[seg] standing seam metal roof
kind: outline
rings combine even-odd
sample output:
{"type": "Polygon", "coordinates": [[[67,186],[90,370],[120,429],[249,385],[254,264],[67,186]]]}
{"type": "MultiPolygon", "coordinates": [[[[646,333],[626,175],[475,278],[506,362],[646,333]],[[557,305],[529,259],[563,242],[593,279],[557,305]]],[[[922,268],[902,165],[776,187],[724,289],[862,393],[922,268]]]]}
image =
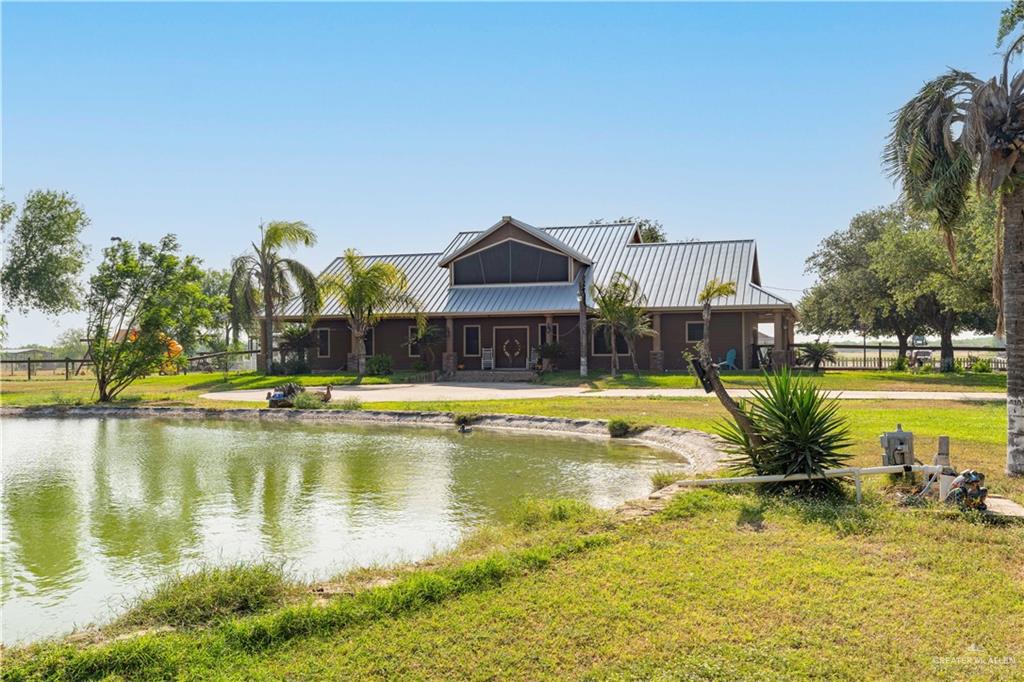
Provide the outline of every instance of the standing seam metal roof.
{"type": "MultiPolygon", "coordinates": [[[[755,281],[756,243],[752,240],[657,243],[633,243],[637,225],[630,223],[537,228],[588,258],[593,264],[587,270],[588,305],[592,283],[606,283],[615,272],[622,272],[638,283],[650,309],[695,309],[701,307],[696,297],[710,278],[736,282],[736,294],[717,301],[715,307],[789,307],[789,302],[765,290],[755,281]]],[[[438,266],[443,260],[480,236],[482,231],[459,232],[443,253],[380,255],[363,256],[369,262],[389,262],[404,271],[409,283],[409,291],[420,303],[422,313],[430,315],[455,314],[518,314],[564,312],[573,313],[578,310],[576,283],[516,285],[449,286],[449,269],[438,266]]],[[[327,301],[321,316],[340,316],[344,314],[335,301],[327,301]]],[[[343,258],[337,258],[320,275],[343,274],[343,258]]],[[[285,316],[301,315],[299,304],[295,301],[285,309],[285,316]]],[[[410,311],[390,310],[387,314],[402,314],[410,311]]]]}

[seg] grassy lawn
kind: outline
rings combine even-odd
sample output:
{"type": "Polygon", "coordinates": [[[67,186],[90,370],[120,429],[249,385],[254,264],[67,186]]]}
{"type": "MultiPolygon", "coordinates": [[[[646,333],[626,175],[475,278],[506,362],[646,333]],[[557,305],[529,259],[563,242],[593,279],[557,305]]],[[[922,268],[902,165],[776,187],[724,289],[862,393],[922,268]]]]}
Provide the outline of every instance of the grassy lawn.
{"type": "MultiPolygon", "coordinates": [[[[510,526],[484,528],[453,551],[416,567],[376,568],[338,577],[339,595],[324,599],[300,584],[284,583],[261,567],[233,568],[229,578],[206,575],[170,585],[108,628],[100,643],[56,642],[5,650],[3,679],[494,679],[977,679],[1024,680],[1024,568],[1024,525],[999,524],[941,507],[899,508],[884,492],[884,477],[869,482],[864,505],[766,498],[749,488],[685,493],[657,515],[628,524],[575,503],[534,503],[510,526]],[[141,627],[141,635],[112,639],[141,627]]],[[[1024,503],[1024,480],[1004,476],[1006,411],[1002,403],[903,401],[846,401],[840,407],[851,423],[855,464],[878,464],[878,434],[900,422],[915,433],[918,458],[931,461],[938,435],[951,436],[953,465],[985,471],[990,489],[1024,503]]],[[[629,419],[639,422],[709,430],[724,413],[714,399],[565,397],[555,399],[373,404],[374,408],[629,419]]],[[[180,402],[196,403],[194,395],[217,388],[262,388],[282,380],[245,374],[213,381],[207,376],[151,378],[133,389],[147,403],[172,394],[180,402]]],[[[22,391],[14,396],[46,402],[47,392],[22,391]]],[[[307,383],[322,383],[332,378],[304,377],[307,383]]]]}
{"type": "MultiPolygon", "coordinates": [[[[272,605],[240,593],[267,582],[233,574],[230,587],[211,598],[207,579],[178,585],[181,605],[202,604],[209,620],[192,618],[173,632],[154,631],[181,611],[165,591],[135,612],[151,629],[138,636],[92,645],[58,643],[5,651],[4,679],[446,679],[850,679],[1022,680],[1020,635],[1024,622],[1024,580],[1019,559],[1024,552],[1024,530],[938,509],[901,510],[872,494],[862,506],[762,498],[750,490],[728,492],[700,491],[681,495],[663,512],[635,523],[614,522],[609,516],[564,503],[521,519],[516,525],[483,532],[428,567],[392,573],[394,582],[316,602],[311,595],[272,605]]],[[[295,592],[274,587],[266,597],[295,592]]]]}
{"type": "MultiPolygon", "coordinates": [[[[831,370],[823,373],[801,372],[815,383],[824,388],[834,390],[954,391],[971,392],[1006,392],[1006,373],[975,374],[971,373],[913,373],[907,372],[831,370]]],[[[567,386],[585,385],[595,389],[620,388],[695,388],[694,378],[686,373],[674,372],[635,375],[629,372],[613,379],[606,373],[594,372],[588,380],[581,380],[577,372],[552,372],[542,376],[541,382],[548,385],[567,386]]],[[[757,371],[724,371],[721,376],[726,387],[756,387],[762,374],[757,371]]]]}
{"type": "MultiPolygon", "coordinates": [[[[286,382],[294,382],[307,386],[371,384],[401,383],[414,374],[409,372],[400,372],[384,377],[367,376],[360,379],[353,373],[282,376],[268,376],[253,372],[236,372],[225,375],[221,373],[195,373],[184,375],[146,377],[135,382],[119,396],[119,403],[173,404],[201,404],[197,397],[206,392],[252,389],[268,389],[286,382]]],[[[11,406],[82,402],[88,403],[96,400],[94,379],[90,376],[80,376],[65,382],[63,375],[52,377],[43,375],[32,380],[0,378],[0,404],[11,406]]],[[[253,407],[252,403],[243,403],[242,406],[253,407]]],[[[222,403],[210,403],[214,405],[229,406],[222,403]]]]}

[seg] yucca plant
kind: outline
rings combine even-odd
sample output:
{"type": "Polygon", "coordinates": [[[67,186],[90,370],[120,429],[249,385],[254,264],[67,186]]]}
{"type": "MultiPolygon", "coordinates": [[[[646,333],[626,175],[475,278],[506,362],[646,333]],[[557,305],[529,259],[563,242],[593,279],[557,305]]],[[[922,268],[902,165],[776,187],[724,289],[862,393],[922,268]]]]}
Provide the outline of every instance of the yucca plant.
{"type": "MultiPolygon", "coordinates": [[[[718,422],[716,431],[728,443],[727,448],[735,456],[729,466],[744,475],[773,475],[820,474],[826,470],[845,466],[852,455],[844,451],[852,444],[846,419],[838,414],[839,402],[810,382],[784,368],[776,373],[766,374],[759,388],[755,389],[751,398],[742,402],[741,407],[762,441],[760,447],[753,447],[748,436],[735,421],[718,422]]],[[[837,494],[840,489],[839,479],[811,479],[803,482],[768,484],[768,489],[775,492],[786,490],[812,495],[837,494]]]]}
{"type": "Polygon", "coordinates": [[[798,361],[802,364],[812,366],[813,371],[818,372],[822,364],[828,362],[836,363],[837,357],[836,349],[829,342],[815,341],[803,345],[799,350],[798,361]]]}

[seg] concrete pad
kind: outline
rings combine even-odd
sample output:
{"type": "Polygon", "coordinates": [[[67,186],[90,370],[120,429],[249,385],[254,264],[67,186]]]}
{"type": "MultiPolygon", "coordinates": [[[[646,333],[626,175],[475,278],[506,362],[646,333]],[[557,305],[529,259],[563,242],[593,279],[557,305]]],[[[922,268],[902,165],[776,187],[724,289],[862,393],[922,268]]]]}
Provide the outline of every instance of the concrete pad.
{"type": "Polygon", "coordinates": [[[1024,520],[1024,507],[1014,501],[1004,497],[991,495],[986,498],[987,513],[997,516],[1016,519],[1024,520]]]}

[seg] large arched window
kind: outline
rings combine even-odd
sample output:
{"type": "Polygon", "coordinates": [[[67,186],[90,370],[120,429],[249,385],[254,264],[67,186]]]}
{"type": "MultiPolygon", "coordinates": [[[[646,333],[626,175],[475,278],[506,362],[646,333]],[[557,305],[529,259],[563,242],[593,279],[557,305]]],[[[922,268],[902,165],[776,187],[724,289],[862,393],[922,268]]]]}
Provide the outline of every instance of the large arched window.
{"type": "Polygon", "coordinates": [[[457,259],[453,264],[454,283],[466,285],[553,282],[569,282],[569,260],[567,256],[513,240],[507,240],[496,245],[457,259]]]}

